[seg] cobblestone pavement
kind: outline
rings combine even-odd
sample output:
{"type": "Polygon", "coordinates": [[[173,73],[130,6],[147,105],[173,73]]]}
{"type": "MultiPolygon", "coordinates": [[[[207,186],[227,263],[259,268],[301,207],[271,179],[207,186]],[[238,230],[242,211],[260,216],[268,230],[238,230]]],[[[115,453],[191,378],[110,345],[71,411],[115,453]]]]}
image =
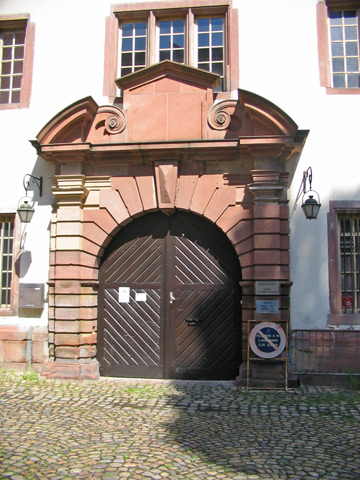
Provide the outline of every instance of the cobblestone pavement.
{"type": "Polygon", "coordinates": [[[325,479],[329,480],[360,479],[360,393],[315,388],[294,392],[241,391],[229,382],[178,382],[102,379],[96,382],[66,382],[43,380],[32,374],[19,376],[0,374],[0,477],[15,480],[69,480],[75,479],[98,480],[133,479],[227,479],[242,480],[325,479]]]}

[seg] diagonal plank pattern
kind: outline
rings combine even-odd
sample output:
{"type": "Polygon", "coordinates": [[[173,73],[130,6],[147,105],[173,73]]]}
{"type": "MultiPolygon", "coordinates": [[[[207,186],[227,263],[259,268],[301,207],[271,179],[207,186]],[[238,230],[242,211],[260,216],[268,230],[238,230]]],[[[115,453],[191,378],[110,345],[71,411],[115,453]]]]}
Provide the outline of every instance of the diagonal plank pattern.
{"type": "Polygon", "coordinates": [[[135,221],[120,232],[108,249],[101,269],[100,281],[99,358],[104,375],[164,378],[235,378],[239,364],[239,352],[241,326],[239,288],[240,271],[236,255],[227,240],[214,226],[199,217],[179,212],[170,217],[160,214],[150,214],[135,221]],[[119,289],[125,289],[129,298],[119,296],[119,289]]]}

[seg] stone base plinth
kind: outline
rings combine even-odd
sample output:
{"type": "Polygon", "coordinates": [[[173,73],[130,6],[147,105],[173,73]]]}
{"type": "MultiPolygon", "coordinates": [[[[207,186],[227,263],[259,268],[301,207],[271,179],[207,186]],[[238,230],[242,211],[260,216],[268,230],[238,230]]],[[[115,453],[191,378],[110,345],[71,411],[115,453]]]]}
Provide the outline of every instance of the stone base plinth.
{"type": "Polygon", "coordinates": [[[41,373],[44,376],[48,378],[66,379],[83,380],[95,380],[99,378],[99,365],[97,360],[93,360],[90,362],[85,362],[77,361],[71,362],[51,361],[45,362],[43,370],[41,373]]]}

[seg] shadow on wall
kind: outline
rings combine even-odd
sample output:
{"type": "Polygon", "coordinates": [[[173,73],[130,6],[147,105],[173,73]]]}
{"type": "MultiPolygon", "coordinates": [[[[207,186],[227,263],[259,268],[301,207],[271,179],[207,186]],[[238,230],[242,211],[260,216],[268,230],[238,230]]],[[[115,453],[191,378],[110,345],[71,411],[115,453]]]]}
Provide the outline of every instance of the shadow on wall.
{"type": "Polygon", "coordinates": [[[24,278],[26,275],[30,267],[32,260],[32,255],[30,251],[25,250],[21,250],[17,256],[15,263],[15,269],[16,273],[19,278],[24,278]]]}

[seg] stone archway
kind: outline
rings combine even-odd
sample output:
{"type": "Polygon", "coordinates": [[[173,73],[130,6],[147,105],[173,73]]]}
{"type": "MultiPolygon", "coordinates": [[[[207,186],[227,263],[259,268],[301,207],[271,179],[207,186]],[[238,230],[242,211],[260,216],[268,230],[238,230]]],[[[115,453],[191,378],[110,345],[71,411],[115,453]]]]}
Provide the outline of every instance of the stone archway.
{"type": "MultiPolygon", "coordinates": [[[[50,361],[46,367],[45,375],[82,378],[93,378],[99,375],[97,359],[98,279],[100,262],[106,248],[119,231],[132,221],[145,214],[158,211],[168,215],[178,211],[190,212],[208,219],[224,232],[235,250],[242,268],[243,320],[257,318],[255,281],[277,281],[280,289],[276,297],[280,306],[279,311],[267,317],[268,321],[289,320],[289,295],[290,285],[287,187],[307,135],[285,113],[265,99],[248,92],[240,91],[238,100],[224,99],[214,103],[213,87],[217,80],[216,75],[166,61],[119,80],[118,84],[124,93],[122,108],[115,106],[98,107],[90,97],[80,100],[61,112],[44,127],[33,144],[41,156],[57,166],[52,188],[55,200],[51,234],[49,339],[50,361]]],[[[243,330],[243,342],[246,342],[246,326],[243,330]]]]}

